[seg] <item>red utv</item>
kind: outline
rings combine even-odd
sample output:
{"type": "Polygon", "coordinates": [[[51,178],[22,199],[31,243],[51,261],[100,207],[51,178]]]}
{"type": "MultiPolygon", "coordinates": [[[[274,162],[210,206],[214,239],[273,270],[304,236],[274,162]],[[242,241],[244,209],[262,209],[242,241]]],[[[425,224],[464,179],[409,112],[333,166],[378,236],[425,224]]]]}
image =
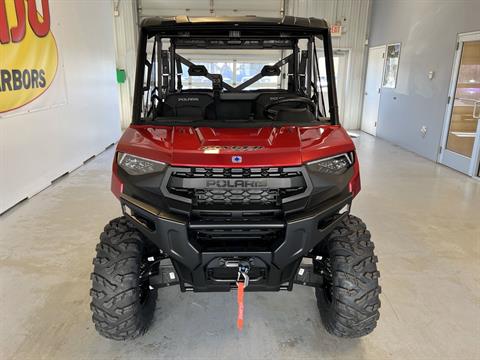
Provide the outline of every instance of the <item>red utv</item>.
{"type": "Polygon", "coordinates": [[[377,262],[369,232],[363,222],[350,214],[351,202],[360,190],[359,162],[351,139],[339,123],[334,74],[331,38],[326,21],[313,18],[204,17],[198,18],[181,16],[173,18],[148,18],[141,23],[132,122],[118,144],[113,165],[112,190],[121,203],[123,216],[110,222],[101,235],[94,263],[91,310],[97,331],[105,337],[118,340],[134,338],[145,332],[152,318],[159,288],[178,284],[181,291],[208,292],[237,290],[242,291],[292,291],[294,283],[314,287],[321,318],[327,330],[338,337],[358,337],[370,333],[376,326],[380,308],[377,262]],[[207,61],[209,54],[217,60],[207,61]],[[226,58],[218,61],[218,53],[226,58]]]}

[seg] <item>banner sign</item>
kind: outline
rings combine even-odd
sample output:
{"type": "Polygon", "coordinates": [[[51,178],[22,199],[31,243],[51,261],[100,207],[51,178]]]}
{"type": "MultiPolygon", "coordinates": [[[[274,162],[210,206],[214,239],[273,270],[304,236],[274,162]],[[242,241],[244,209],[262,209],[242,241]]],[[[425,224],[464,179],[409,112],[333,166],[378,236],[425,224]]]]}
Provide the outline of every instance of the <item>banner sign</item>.
{"type": "Polygon", "coordinates": [[[59,54],[56,41],[51,30],[51,16],[48,0],[41,0],[41,14],[37,8],[37,0],[0,0],[0,116],[16,113],[22,113],[66,102],[63,74],[59,77],[59,54]]]}

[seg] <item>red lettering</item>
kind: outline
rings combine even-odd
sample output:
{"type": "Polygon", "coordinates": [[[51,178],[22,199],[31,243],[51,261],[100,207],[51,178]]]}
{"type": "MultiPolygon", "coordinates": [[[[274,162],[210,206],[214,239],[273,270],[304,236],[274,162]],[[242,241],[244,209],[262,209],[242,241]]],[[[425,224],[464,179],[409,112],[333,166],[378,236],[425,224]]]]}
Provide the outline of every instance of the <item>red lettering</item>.
{"type": "Polygon", "coordinates": [[[0,0],[0,43],[2,44],[6,44],[10,42],[9,30],[8,21],[7,17],[6,10],[5,0],[0,0]]]}
{"type": "MultiPolygon", "coordinates": [[[[20,42],[24,39],[26,32],[26,19],[25,0],[14,0],[17,24],[9,30],[8,17],[7,17],[5,0],[0,0],[0,44],[6,44],[11,41],[15,43],[20,42]]],[[[39,37],[45,37],[50,31],[50,24],[51,22],[50,17],[49,4],[48,0],[41,0],[42,6],[42,21],[40,21],[35,0],[27,0],[28,12],[28,21],[34,33],[39,37]]]]}
{"type": "Polygon", "coordinates": [[[12,42],[16,43],[21,41],[24,39],[26,31],[26,23],[25,8],[25,4],[24,0],[15,0],[15,7],[17,22],[17,26],[11,28],[11,36],[12,42]]]}
{"type": "Polygon", "coordinates": [[[43,20],[41,23],[38,18],[38,14],[35,0],[28,0],[28,17],[30,25],[34,33],[39,37],[45,37],[49,33],[50,29],[50,16],[48,0],[42,0],[42,6],[43,20]]]}

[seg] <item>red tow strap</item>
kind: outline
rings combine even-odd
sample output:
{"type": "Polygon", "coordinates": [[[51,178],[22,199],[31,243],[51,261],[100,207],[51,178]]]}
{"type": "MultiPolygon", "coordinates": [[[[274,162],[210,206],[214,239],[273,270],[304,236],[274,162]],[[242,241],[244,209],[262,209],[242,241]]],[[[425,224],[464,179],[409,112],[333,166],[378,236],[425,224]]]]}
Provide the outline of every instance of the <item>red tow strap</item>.
{"type": "Polygon", "coordinates": [[[244,283],[242,282],[237,282],[238,291],[237,296],[238,310],[237,323],[237,327],[240,332],[243,328],[244,318],[244,283]]]}

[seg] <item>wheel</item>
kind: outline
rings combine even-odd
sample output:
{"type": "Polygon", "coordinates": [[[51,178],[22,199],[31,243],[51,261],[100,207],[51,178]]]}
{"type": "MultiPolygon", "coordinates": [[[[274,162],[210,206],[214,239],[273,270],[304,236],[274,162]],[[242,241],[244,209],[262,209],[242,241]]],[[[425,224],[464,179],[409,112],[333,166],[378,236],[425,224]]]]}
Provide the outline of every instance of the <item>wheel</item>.
{"type": "Polygon", "coordinates": [[[314,260],[314,267],[324,275],[324,287],[315,289],[318,307],[322,321],[327,331],[335,336],[352,338],[364,336],[373,331],[379,318],[380,301],[379,296],[381,289],[378,283],[379,273],[376,266],[377,258],[374,254],[374,245],[370,238],[370,233],[363,222],[358,218],[350,215],[331,234],[320,251],[321,260],[314,260]]]}
{"type": "Polygon", "coordinates": [[[147,244],[140,233],[125,218],[121,217],[111,221],[105,228],[100,237],[100,242],[96,248],[97,253],[93,261],[94,271],[91,275],[92,284],[91,295],[91,309],[93,314],[92,318],[98,333],[107,338],[117,340],[133,339],[143,334],[148,328],[153,316],[157,294],[156,290],[149,290],[148,274],[150,270],[148,264],[147,244]]]}

